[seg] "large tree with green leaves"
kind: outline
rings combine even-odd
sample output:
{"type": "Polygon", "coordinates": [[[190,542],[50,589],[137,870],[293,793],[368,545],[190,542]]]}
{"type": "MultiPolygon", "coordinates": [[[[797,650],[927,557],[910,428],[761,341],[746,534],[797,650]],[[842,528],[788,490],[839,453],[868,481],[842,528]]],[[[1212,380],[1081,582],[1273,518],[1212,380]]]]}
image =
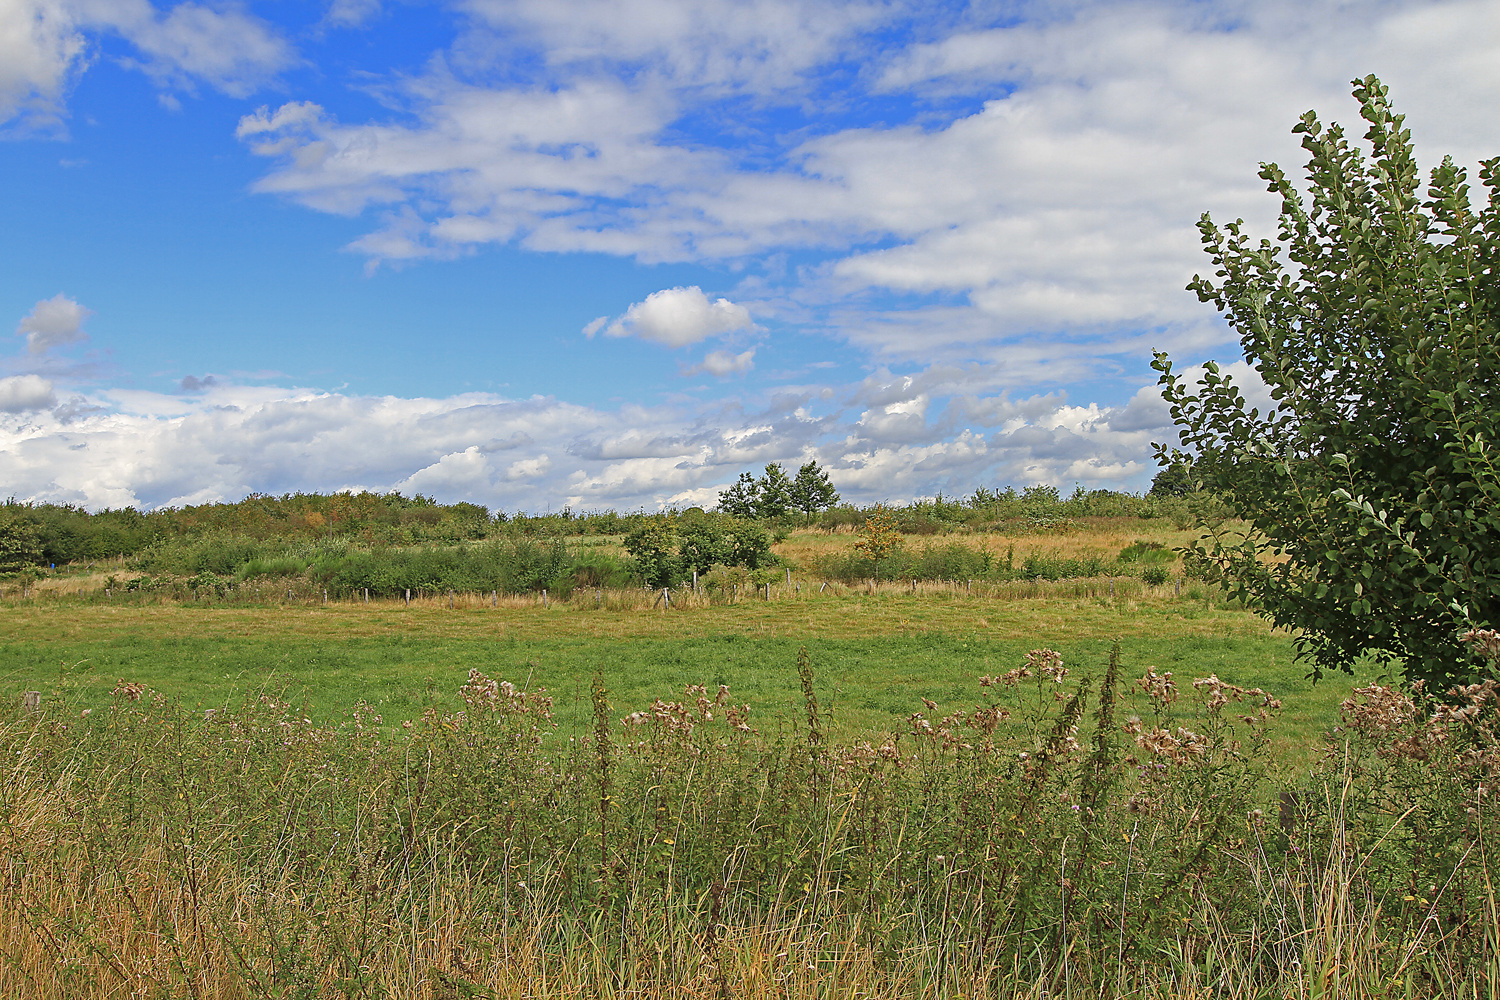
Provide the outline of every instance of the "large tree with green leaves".
{"type": "Polygon", "coordinates": [[[791,490],[793,506],[804,514],[804,523],[810,521],[813,513],[831,508],[839,503],[840,497],[827,472],[814,459],[802,465],[793,481],[791,490]]]}
{"type": "Polygon", "coordinates": [[[1206,214],[1199,226],[1216,274],[1194,279],[1189,288],[1219,309],[1240,335],[1245,357],[1269,388],[1272,402],[1265,414],[1250,406],[1238,386],[1214,363],[1200,382],[1184,378],[1160,352],[1154,363],[1179,432],[1181,449],[1157,448],[1162,464],[1191,460],[1194,478],[1226,499],[1249,530],[1212,529],[1197,546],[1201,564],[1278,625],[1292,629],[1315,677],[1328,668],[1348,670],[1363,653],[1398,661],[1409,679],[1444,684],[1483,672],[1457,640],[1470,627],[1500,625],[1500,341],[1500,157],[1483,162],[1479,175],[1489,195],[1478,209],[1471,204],[1464,170],[1446,158],[1423,184],[1403,117],[1393,112],[1384,86],[1374,76],[1354,82],[1371,156],[1309,111],[1295,128],[1309,157],[1305,195],[1272,163],[1259,174],[1282,202],[1277,238],[1252,241],[1239,221],[1220,228],[1206,214]]]}

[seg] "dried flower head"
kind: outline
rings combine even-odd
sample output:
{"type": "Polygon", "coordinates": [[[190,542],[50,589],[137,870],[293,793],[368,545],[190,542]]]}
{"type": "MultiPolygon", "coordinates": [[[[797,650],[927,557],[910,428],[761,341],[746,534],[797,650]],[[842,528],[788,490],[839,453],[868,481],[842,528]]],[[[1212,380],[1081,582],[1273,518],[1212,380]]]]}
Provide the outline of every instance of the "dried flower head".
{"type": "Polygon", "coordinates": [[[1062,666],[1063,660],[1061,653],[1051,649],[1035,649],[1027,653],[1025,657],[1025,665],[1028,677],[1032,672],[1060,684],[1067,675],[1069,671],[1062,666]]]}
{"type": "Polygon", "coordinates": [[[130,682],[120,678],[111,693],[117,697],[123,697],[132,702],[138,702],[148,689],[145,685],[137,682],[130,682]]]}
{"type": "Polygon", "coordinates": [[[1172,671],[1167,671],[1158,675],[1154,667],[1148,667],[1146,675],[1138,679],[1136,683],[1150,698],[1158,712],[1162,712],[1177,699],[1177,688],[1172,679],[1172,671]]]}

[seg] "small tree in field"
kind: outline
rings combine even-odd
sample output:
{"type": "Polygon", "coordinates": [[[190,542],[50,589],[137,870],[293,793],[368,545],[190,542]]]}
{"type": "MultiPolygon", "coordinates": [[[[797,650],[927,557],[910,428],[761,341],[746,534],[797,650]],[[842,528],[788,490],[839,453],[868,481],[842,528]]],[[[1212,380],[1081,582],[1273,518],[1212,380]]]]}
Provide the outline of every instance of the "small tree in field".
{"type": "Polygon", "coordinates": [[[758,486],[754,477],[750,472],[743,472],[734,484],[719,493],[719,511],[732,517],[750,519],[757,516],[758,486]]]}
{"type": "Polygon", "coordinates": [[[1372,76],[1354,84],[1373,157],[1363,155],[1336,125],[1325,129],[1310,111],[1295,128],[1309,157],[1306,199],[1273,163],[1260,172],[1282,203],[1278,239],[1252,242],[1237,222],[1219,228],[1205,215],[1199,226],[1216,275],[1195,278],[1189,288],[1224,313],[1274,402],[1266,414],[1253,409],[1218,366],[1210,363],[1201,385],[1176,374],[1164,353],[1155,360],[1184,451],[1156,446],[1162,464],[1190,460],[1194,478],[1221,495],[1250,526],[1243,536],[1215,528],[1197,545],[1200,563],[1279,626],[1298,630],[1297,642],[1315,677],[1328,668],[1348,669],[1366,652],[1401,662],[1408,678],[1443,683],[1476,675],[1484,669],[1460,647],[1459,634],[1500,620],[1500,255],[1500,157],[1481,164],[1488,203],[1472,208],[1464,171],[1447,159],[1431,173],[1424,197],[1408,131],[1388,103],[1387,90],[1372,76]]]}
{"type": "Polygon", "coordinates": [[[855,549],[863,552],[874,561],[877,580],[879,561],[894,553],[901,545],[903,540],[894,517],[883,507],[877,506],[874,512],[866,518],[865,524],[858,531],[859,538],[855,543],[855,549]]]}
{"type": "Polygon", "coordinates": [[[792,499],[794,507],[804,513],[804,523],[808,523],[815,512],[831,508],[839,503],[840,497],[826,471],[819,466],[816,460],[811,460],[800,468],[792,484],[792,499]]]}
{"type": "Polygon", "coordinates": [[[794,508],[793,482],[779,463],[771,463],[765,466],[763,477],[757,483],[756,513],[759,518],[770,519],[784,516],[790,513],[794,508]]]}
{"type": "Polygon", "coordinates": [[[670,512],[643,520],[624,540],[625,549],[634,559],[636,568],[644,582],[650,587],[661,588],[673,585],[682,575],[682,561],[678,553],[677,517],[670,512]]]}

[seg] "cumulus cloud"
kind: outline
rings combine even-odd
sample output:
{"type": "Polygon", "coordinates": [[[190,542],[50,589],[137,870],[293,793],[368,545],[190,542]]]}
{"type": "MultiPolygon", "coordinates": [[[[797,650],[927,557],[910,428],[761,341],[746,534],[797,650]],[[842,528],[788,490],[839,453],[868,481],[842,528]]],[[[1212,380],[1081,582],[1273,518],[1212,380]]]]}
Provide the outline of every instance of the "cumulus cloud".
{"type": "Polygon", "coordinates": [[[673,347],[683,347],[711,337],[750,329],[754,326],[748,309],[723,297],[711,301],[698,286],[667,288],[650,294],[642,301],[631,305],[624,314],[604,328],[604,335],[612,337],[634,336],[673,347]]]}
{"type": "Polygon", "coordinates": [[[60,117],[63,93],[73,74],[82,66],[87,43],[61,4],[47,0],[0,0],[0,124],[17,118],[28,130],[39,130],[55,124],[60,117]]]}
{"type": "Polygon", "coordinates": [[[719,350],[708,352],[701,363],[685,370],[684,375],[706,373],[722,378],[746,373],[754,367],[753,359],[756,349],[752,349],[736,354],[729,351],[719,350]]]}
{"type": "Polygon", "coordinates": [[[1126,406],[1110,416],[1110,428],[1117,431],[1157,430],[1173,427],[1169,408],[1162,396],[1160,386],[1153,384],[1141,388],[1128,402],[1126,406]]]}
{"type": "Polygon", "coordinates": [[[18,413],[49,408],[56,404],[53,382],[33,374],[27,374],[4,378],[0,378],[0,412],[18,413]]]}
{"type": "Polygon", "coordinates": [[[17,497],[101,506],[181,504],[192,498],[236,499],[253,491],[397,489],[507,509],[656,507],[679,498],[701,498],[772,460],[797,465],[816,457],[849,499],[862,501],[970,491],[976,486],[1043,482],[1140,489],[1150,480],[1152,428],[1121,429],[1116,418],[1127,408],[1069,404],[1056,394],[1012,400],[929,395],[923,376],[898,378],[885,385],[850,386],[828,398],[816,386],[758,401],[602,409],[547,398],[513,399],[479,392],[444,398],[373,396],[221,383],[206,395],[115,389],[76,395],[58,407],[52,383],[32,374],[0,380],[0,478],[17,497]]]}
{"type": "Polygon", "coordinates": [[[30,313],[21,320],[17,328],[17,334],[26,337],[28,351],[34,355],[44,354],[54,348],[87,340],[87,335],[81,327],[91,311],[60,292],[54,298],[38,301],[30,313]]]}

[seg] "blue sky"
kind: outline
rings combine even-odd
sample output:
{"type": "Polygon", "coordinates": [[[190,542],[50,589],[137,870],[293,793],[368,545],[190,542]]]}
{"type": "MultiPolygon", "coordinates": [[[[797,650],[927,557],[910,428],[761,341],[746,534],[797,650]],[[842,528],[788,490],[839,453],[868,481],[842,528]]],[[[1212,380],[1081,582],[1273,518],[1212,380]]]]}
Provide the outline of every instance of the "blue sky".
{"type": "Polygon", "coordinates": [[[1308,107],[1346,123],[1356,117],[1347,81],[1375,71],[1409,117],[1424,163],[1450,152],[1467,164],[1500,151],[1500,3],[802,3],[795,0],[343,0],[181,4],[143,0],[0,0],[0,318],[17,333],[0,352],[0,489],[21,499],[153,507],[293,490],[396,489],[515,510],[703,504],[746,469],[818,458],[848,498],[866,502],[1041,482],[1141,490],[1153,474],[1150,442],[1173,439],[1148,363],[1154,347],[1186,365],[1237,358],[1233,335],[1182,286],[1205,265],[1193,226],[1203,210],[1271,232],[1275,206],[1254,174],[1261,160],[1301,165],[1291,126],[1308,107]]]}

